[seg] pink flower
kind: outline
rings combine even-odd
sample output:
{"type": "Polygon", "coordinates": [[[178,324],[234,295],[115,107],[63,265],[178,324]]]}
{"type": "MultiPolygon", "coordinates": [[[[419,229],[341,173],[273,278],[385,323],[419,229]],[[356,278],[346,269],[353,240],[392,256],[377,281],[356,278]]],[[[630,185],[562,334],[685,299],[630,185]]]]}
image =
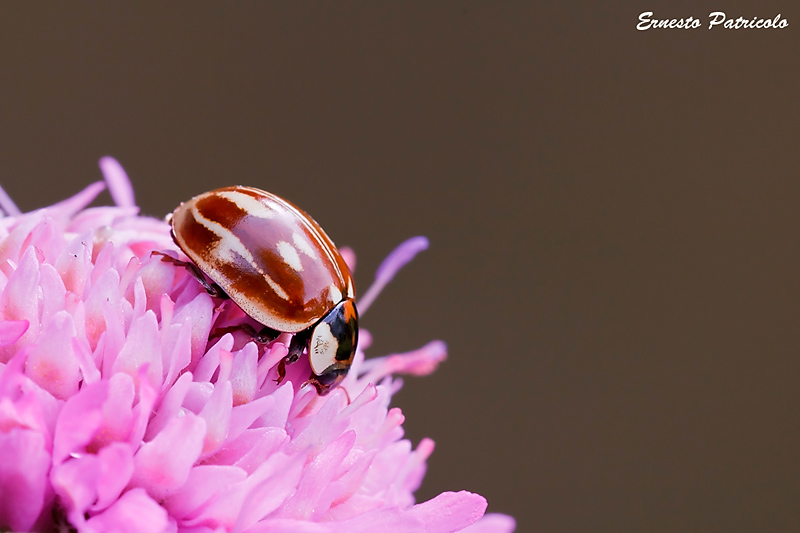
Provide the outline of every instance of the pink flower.
{"type": "MultiPolygon", "coordinates": [[[[426,438],[414,449],[403,437],[403,414],[389,403],[401,384],[395,373],[428,374],[446,357],[445,345],[437,340],[411,353],[364,360],[371,337],[363,330],[353,369],[341,385],[326,397],[304,382],[310,368],[304,358],[287,368],[287,380],[276,385],[276,365],[287,352],[287,335],[262,348],[240,332],[215,337],[215,329],[250,321],[232,302],[213,300],[185,270],[150,256],[153,250],[178,252],[163,221],[139,216],[127,175],[115,159],[103,158],[100,164],[116,207],[86,207],[105,186],[98,182],[59,204],[22,215],[1,189],[0,203],[6,215],[0,219],[0,530],[51,531],[70,526],[80,532],[234,532],[238,533],[420,531],[508,532],[514,529],[513,518],[487,514],[485,498],[469,492],[447,492],[418,505],[412,496],[422,480],[434,443],[426,438]]],[[[364,292],[362,311],[403,264],[428,245],[422,237],[403,244],[380,268],[374,288],[364,292]]],[[[343,252],[352,265],[355,255],[343,252]]]]}

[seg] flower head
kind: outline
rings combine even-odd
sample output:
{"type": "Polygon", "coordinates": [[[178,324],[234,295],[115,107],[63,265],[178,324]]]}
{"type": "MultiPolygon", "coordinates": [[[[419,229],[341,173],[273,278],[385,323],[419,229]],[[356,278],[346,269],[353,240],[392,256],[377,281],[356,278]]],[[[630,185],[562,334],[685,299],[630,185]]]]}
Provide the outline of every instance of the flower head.
{"type": "MultiPolygon", "coordinates": [[[[426,438],[414,449],[403,437],[401,410],[390,406],[391,397],[402,385],[396,373],[428,374],[447,356],[444,344],[438,340],[410,353],[365,360],[370,335],[364,331],[351,372],[334,392],[324,397],[303,382],[310,372],[305,358],[288,367],[285,381],[276,384],[276,366],[287,353],[288,335],[262,347],[242,332],[215,335],[215,331],[251,321],[233,302],[215,300],[184,270],[150,255],[154,250],[178,254],[165,221],[139,216],[127,175],[117,161],[104,157],[100,164],[116,206],[86,208],[105,185],[99,182],[57,205],[22,214],[0,189],[0,204],[6,216],[0,218],[0,530],[47,531],[68,526],[80,532],[306,532],[310,533],[383,531],[470,532],[511,531],[514,527],[511,517],[484,514],[486,501],[470,492],[444,493],[424,503],[415,503],[413,493],[420,485],[434,443],[426,438]]],[[[406,243],[381,266],[374,288],[365,292],[370,302],[400,267],[428,244],[420,237],[406,243]]],[[[355,255],[345,249],[342,254],[353,264],[355,255]]]]}

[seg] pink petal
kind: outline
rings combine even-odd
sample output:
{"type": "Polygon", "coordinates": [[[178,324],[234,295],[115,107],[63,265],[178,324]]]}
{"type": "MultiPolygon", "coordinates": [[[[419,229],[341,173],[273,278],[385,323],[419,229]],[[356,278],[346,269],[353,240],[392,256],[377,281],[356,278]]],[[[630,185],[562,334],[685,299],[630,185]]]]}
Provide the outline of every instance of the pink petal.
{"type": "Polygon", "coordinates": [[[13,429],[9,432],[0,433],[0,503],[0,529],[11,531],[30,531],[42,510],[44,504],[47,476],[50,465],[50,456],[45,449],[44,435],[36,432],[22,429],[13,429]]]}
{"type": "Polygon", "coordinates": [[[94,361],[90,350],[86,341],[72,338],[72,348],[79,366],[84,384],[95,383],[101,378],[101,374],[94,361]]]}
{"type": "Polygon", "coordinates": [[[36,248],[37,253],[41,254],[41,262],[46,263],[53,263],[57,258],[64,245],[65,240],[63,230],[53,218],[45,214],[41,221],[32,229],[27,241],[27,246],[36,248]]]}
{"type": "Polygon", "coordinates": [[[85,447],[93,438],[102,423],[102,406],[108,395],[109,382],[99,382],[81,388],[77,394],[68,399],[61,410],[56,424],[53,451],[53,461],[56,466],[64,461],[72,453],[80,454],[85,452],[85,447]]]}
{"type": "Polygon", "coordinates": [[[257,419],[275,407],[276,399],[274,396],[265,396],[240,405],[235,405],[232,410],[228,433],[228,441],[235,439],[246,430],[251,427],[257,419]]]}
{"type": "MultiPolygon", "coordinates": [[[[38,211],[26,215],[15,221],[10,232],[6,234],[0,233],[2,240],[2,254],[0,257],[0,268],[8,277],[13,272],[15,264],[19,262],[22,256],[29,246],[32,231],[46,216],[45,211],[38,211]]],[[[6,219],[0,219],[1,223],[6,219]]]]}
{"type": "Polygon", "coordinates": [[[151,417],[152,413],[157,397],[157,391],[146,379],[148,367],[144,364],[139,370],[136,380],[138,386],[139,400],[133,411],[134,424],[129,437],[129,442],[137,446],[141,443],[147,430],[147,424],[151,417]]]}
{"type": "Polygon", "coordinates": [[[208,350],[198,363],[193,372],[196,381],[201,382],[210,382],[213,376],[216,372],[221,360],[221,353],[224,351],[230,353],[234,342],[232,334],[226,333],[217,343],[208,350]]]}
{"type": "Polygon", "coordinates": [[[8,320],[0,322],[0,346],[7,346],[15,343],[27,330],[30,324],[28,320],[8,320]]]}
{"type": "Polygon", "coordinates": [[[227,436],[230,422],[232,406],[232,391],[230,381],[225,381],[214,386],[214,390],[208,401],[199,414],[206,422],[206,433],[203,448],[203,455],[207,455],[212,453],[219,448],[227,436]]]}
{"type": "Polygon", "coordinates": [[[434,441],[428,438],[423,438],[417,447],[407,460],[404,470],[405,475],[401,478],[402,482],[402,486],[405,491],[412,493],[420,487],[427,468],[426,462],[433,452],[435,447],[434,441]]]}
{"type": "Polygon", "coordinates": [[[94,264],[90,274],[91,282],[95,283],[100,276],[112,270],[116,273],[116,278],[119,278],[119,273],[114,268],[116,247],[113,242],[104,241],[101,246],[97,241],[97,235],[95,234],[94,239],[95,241],[93,246],[92,255],[94,264]]]}
{"type": "Polygon", "coordinates": [[[395,407],[389,410],[379,428],[371,435],[364,439],[366,445],[375,446],[373,447],[381,448],[385,445],[397,440],[403,436],[402,424],[406,420],[400,408],[395,407]]]}
{"type": "MultiPolygon", "coordinates": [[[[269,390],[267,386],[271,385],[271,383],[265,383],[267,376],[270,372],[278,363],[284,357],[288,354],[288,349],[287,345],[280,342],[274,342],[267,353],[262,356],[257,367],[257,384],[262,387],[261,392],[265,394],[268,393],[275,394],[278,387],[274,390],[269,390]]],[[[288,380],[284,383],[289,384],[288,380]]]]}
{"type": "Polygon", "coordinates": [[[338,467],[333,480],[329,483],[320,499],[331,507],[329,515],[338,520],[349,518],[357,513],[345,514],[347,504],[350,500],[361,488],[364,480],[378,450],[363,451],[357,448],[352,448],[346,459],[338,467]]]}
{"type": "Polygon", "coordinates": [[[159,434],[170,421],[182,415],[182,406],[185,398],[192,384],[192,376],[189,372],[180,376],[169,390],[164,395],[153,418],[149,420],[144,437],[149,441],[159,434]]]}
{"type": "Polygon", "coordinates": [[[84,523],[84,516],[89,507],[96,497],[96,492],[94,484],[99,469],[97,456],[88,454],[81,457],[68,459],[61,464],[54,467],[50,476],[50,480],[60,503],[67,515],[68,520],[77,527],[84,523]]]}
{"type": "Polygon", "coordinates": [[[123,372],[135,377],[140,367],[147,363],[148,367],[147,374],[150,384],[160,391],[163,379],[162,368],[162,358],[157,319],[152,311],[147,311],[144,315],[132,323],[124,344],[113,364],[112,373],[123,372]]]}
{"type": "Polygon", "coordinates": [[[349,247],[340,247],[339,250],[340,254],[344,260],[349,269],[351,274],[355,273],[356,263],[356,256],[354,251],[349,247]]]}
{"type": "Polygon", "coordinates": [[[97,455],[100,469],[98,478],[96,482],[97,494],[97,499],[91,509],[95,510],[104,509],[114,502],[126,487],[134,471],[134,463],[130,446],[125,443],[117,442],[103,448],[97,455]]]}
{"type": "Polygon", "coordinates": [[[331,522],[330,526],[335,533],[370,533],[381,531],[396,533],[413,533],[418,532],[423,533],[427,531],[425,523],[411,513],[397,507],[380,507],[369,511],[347,520],[331,522]]]}
{"type": "Polygon", "coordinates": [[[156,311],[160,308],[162,295],[170,293],[174,282],[176,268],[172,265],[161,261],[156,258],[152,258],[144,262],[136,274],[136,279],[142,282],[143,295],[145,299],[147,309],[156,311]]]}
{"type": "Polygon", "coordinates": [[[73,395],[77,392],[82,376],[78,362],[72,347],[72,340],[75,335],[75,327],[71,315],[65,311],[58,311],[43,329],[39,340],[32,348],[27,359],[25,372],[33,381],[59,399],[66,399],[73,395]]]}
{"type": "MultiPolygon", "coordinates": [[[[206,350],[214,312],[214,303],[212,298],[204,291],[196,294],[189,302],[183,304],[177,309],[173,319],[173,324],[180,324],[189,323],[191,326],[191,360],[195,363],[198,361],[206,350]]],[[[232,345],[226,349],[233,348],[232,345]]]]}
{"type": "Polygon", "coordinates": [[[6,320],[23,320],[29,322],[29,328],[23,335],[23,339],[34,339],[39,331],[39,286],[40,274],[39,263],[34,248],[27,248],[19,264],[10,276],[7,284],[0,297],[0,311],[6,320]]]}
{"type": "Polygon", "coordinates": [[[331,533],[335,530],[329,524],[309,522],[301,520],[289,519],[275,519],[263,522],[260,522],[245,530],[243,533],[331,533]]]}
{"type": "Polygon", "coordinates": [[[89,519],[86,524],[86,531],[101,533],[113,532],[118,533],[162,533],[168,528],[169,520],[166,510],[156,502],[142,489],[132,489],[121,496],[119,500],[105,511],[89,519]]]}
{"type": "Polygon", "coordinates": [[[288,423],[289,414],[291,409],[294,398],[294,391],[291,383],[284,383],[277,388],[270,396],[275,399],[274,406],[267,410],[259,419],[259,424],[264,427],[274,427],[285,428],[288,423]]]}
{"type": "Polygon", "coordinates": [[[392,252],[386,258],[377,269],[374,283],[358,301],[359,314],[363,314],[369,308],[375,299],[386,285],[391,281],[398,271],[415,257],[420,252],[428,248],[429,244],[428,239],[423,236],[417,236],[409,239],[402,243],[392,252]]]}
{"type": "Polygon", "coordinates": [[[208,458],[205,462],[210,464],[229,465],[238,467],[251,474],[273,454],[279,451],[289,439],[286,431],[280,428],[253,428],[247,430],[237,438],[227,443],[217,450],[212,457],[208,458]]]}
{"type": "Polygon", "coordinates": [[[11,216],[17,216],[22,214],[19,209],[4,189],[0,185],[0,208],[6,215],[11,216]]]}
{"type": "MultiPolygon", "coordinates": [[[[174,324],[168,328],[165,334],[162,334],[162,351],[164,364],[166,365],[166,371],[163,386],[166,388],[172,385],[178,377],[181,371],[187,367],[191,362],[191,325],[187,323],[183,324],[174,324]]],[[[162,332],[164,331],[163,320],[162,321],[162,332]]]]}
{"type": "Polygon", "coordinates": [[[439,364],[447,358],[446,344],[441,341],[432,341],[418,349],[410,352],[377,358],[365,361],[362,367],[362,371],[367,371],[366,379],[372,382],[377,382],[386,376],[398,373],[404,373],[421,376],[429,374],[436,370],[439,364]]]}
{"type": "Polygon", "coordinates": [[[135,473],[131,485],[145,488],[149,493],[159,500],[176,491],[186,482],[192,466],[200,456],[206,429],[205,421],[197,416],[189,414],[185,416],[173,419],[153,440],[144,444],[135,455],[135,473]]]}
{"type": "Polygon", "coordinates": [[[244,496],[240,511],[237,515],[233,530],[237,532],[245,529],[264,517],[269,516],[274,517],[275,512],[292,494],[298,485],[304,466],[304,459],[302,455],[291,457],[278,453],[271,457],[241,484],[244,496]]]}
{"type": "Polygon", "coordinates": [[[385,258],[376,271],[376,280],[380,280],[387,282],[391,280],[398,271],[415,257],[420,252],[426,250],[429,246],[429,242],[427,238],[423,236],[417,236],[409,239],[403,242],[385,258]]]}
{"type": "Polygon", "coordinates": [[[82,296],[84,292],[85,284],[89,271],[92,267],[91,260],[91,247],[86,243],[90,238],[86,235],[81,235],[75,237],[67,243],[55,263],[55,266],[67,290],[82,296]]]}
{"type": "Polygon", "coordinates": [[[426,502],[416,505],[409,510],[409,514],[415,517],[425,524],[425,532],[430,533],[447,533],[459,530],[475,522],[484,515],[488,503],[482,496],[465,491],[455,492],[445,492],[426,502]]]}
{"type": "Polygon", "coordinates": [[[231,372],[231,382],[233,390],[233,397],[234,405],[236,406],[245,404],[253,399],[256,393],[257,381],[258,350],[255,343],[251,342],[246,344],[243,348],[234,354],[231,372]]]}
{"type": "MultiPolygon", "coordinates": [[[[69,220],[66,228],[69,232],[76,233],[83,233],[87,231],[92,231],[94,235],[92,243],[94,248],[98,249],[106,243],[111,234],[115,234],[118,237],[126,237],[113,228],[121,220],[136,216],[139,210],[138,207],[92,207],[84,210],[76,214],[69,220]]],[[[105,187],[100,183],[102,191],[105,187]]],[[[124,239],[118,239],[122,242],[124,239]]]]}
{"type": "MultiPolygon", "coordinates": [[[[287,449],[292,453],[312,447],[325,445],[339,438],[347,427],[349,420],[341,415],[343,404],[346,400],[343,391],[335,390],[328,398],[317,413],[311,416],[298,417],[293,425],[297,432],[287,449]],[[304,422],[307,426],[303,427],[304,422]]],[[[319,398],[313,390],[307,393],[315,400],[319,398]]],[[[368,401],[371,395],[367,392],[368,401]]]]}
{"type": "Polygon", "coordinates": [[[66,219],[74,215],[92,202],[100,192],[107,188],[103,182],[96,182],[91,184],[75,195],[48,208],[48,212],[66,219]]]}
{"type": "Polygon", "coordinates": [[[203,506],[213,498],[217,497],[220,493],[228,491],[231,487],[247,478],[247,473],[241,469],[233,466],[209,465],[200,465],[192,469],[185,485],[177,492],[165,500],[164,505],[171,515],[179,519],[193,518],[203,506]]]}
{"type": "Polygon", "coordinates": [[[108,186],[110,195],[117,206],[124,207],[128,207],[135,206],[134,192],[127,174],[122,166],[117,160],[110,156],[104,156],[98,162],[105,181],[108,186]]]}
{"type": "Polygon", "coordinates": [[[42,301],[41,322],[46,324],[50,321],[54,314],[60,311],[64,311],[66,306],[66,288],[60,276],[55,268],[50,264],[42,264],[40,270],[40,286],[43,296],[42,301]]]}
{"type": "Polygon", "coordinates": [[[48,453],[52,448],[52,437],[55,431],[56,420],[61,410],[63,402],[58,401],[46,391],[37,386],[21,372],[25,361],[25,350],[22,350],[3,367],[0,367],[0,432],[8,432],[15,428],[31,429],[44,435],[48,453]]]}
{"type": "MultiPolygon", "coordinates": [[[[93,281],[88,295],[84,301],[85,315],[85,333],[92,349],[96,348],[101,334],[114,326],[118,328],[113,342],[120,345],[111,351],[118,352],[124,340],[124,315],[119,293],[119,272],[113,270],[107,270],[94,281],[93,281]]],[[[114,361],[108,361],[108,367],[103,371],[108,374],[114,361]]]]}
{"type": "Polygon", "coordinates": [[[240,531],[270,513],[284,502],[294,491],[301,474],[304,462],[301,456],[290,457],[278,452],[260,465],[258,469],[245,479],[221,493],[191,521],[184,522],[188,525],[211,523],[224,527],[228,530],[240,531]]]}
{"type": "Polygon", "coordinates": [[[493,513],[487,514],[475,523],[461,530],[462,533],[512,533],[516,528],[516,521],[510,516],[502,514],[493,513]]]}
{"type": "Polygon", "coordinates": [[[51,478],[55,490],[66,511],[70,522],[77,527],[84,523],[84,515],[90,510],[102,510],[115,502],[127,485],[133,471],[133,461],[130,447],[121,443],[114,443],[100,451],[97,455],[88,454],[68,460],[54,468],[51,478]]]}
{"type": "Polygon", "coordinates": [[[409,468],[407,464],[412,453],[411,443],[407,440],[400,440],[384,446],[376,456],[362,486],[363,491],[367,494],[380,494],[384,505],[391,506],[407,507],[414,503],[413,495],[403,491],[404,482],[409,468]]]}
{"type": "Polygon", "coordinates": [[[103,424],[101,434],[96,437],[92,445],[98,448],[106,445],[114,441],[126,441],[129,437],[134,424],[133,404],[135,395],[135,387],[133,378],[123,373],[113,374],[109,381],[108,397],[102,406],[103,424]]]}
{"type": "Polygon", "coordinates": [[[302,478],[295,494],[290,501],[286,503],[278,515],[283,518],[299,518],[316,520],[327,511],[331,502],[321,502],[321,496],[334,476],[336,467],[343,461],[355,442],[356,436],[355,432],[349,431],[317,453],[305,467],[302,478]]]}

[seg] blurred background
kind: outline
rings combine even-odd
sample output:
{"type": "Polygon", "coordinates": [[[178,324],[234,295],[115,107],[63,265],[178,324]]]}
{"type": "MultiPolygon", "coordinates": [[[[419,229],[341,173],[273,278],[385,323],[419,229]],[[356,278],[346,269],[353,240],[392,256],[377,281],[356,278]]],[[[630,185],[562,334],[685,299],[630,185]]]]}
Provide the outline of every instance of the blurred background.
{"type": "Polygon", "coordinates": [[[96,161],[108,153],[127,169],[143,211],[159,217],[197,193],[224,185],[249,184],[283,195],[313,215],[339,245],[357,250],[356,284],[363,293],[383,257],[407,236],[428,235],[432,244],[388,287],[361,322],[376,338],[370,356],[410,350],[438,337],[449,344],[449,359],[432,377],[408,378],[395,403],[405,411],[407,435],[415,444],[428,435],[438,443],[418,498],[425,500],[442,491],[468,489],[488,497],[490,511],[513,514],[523,531],[800,531],[799,331],[798,166],[800,11],[794,2],[543,3],[474,1],[299,3],[295,2],[4,3],[0,11],[0,182],[24,211],[55,202],[101,178],[96,161]],[[790,24],[785,30],[706,30],[708,14],[721,9],[730,17],[784,17],[790,24]],[[654,18],[701,18],[702,29],[636,31],[640,12],[654,10],[654,18]]]}

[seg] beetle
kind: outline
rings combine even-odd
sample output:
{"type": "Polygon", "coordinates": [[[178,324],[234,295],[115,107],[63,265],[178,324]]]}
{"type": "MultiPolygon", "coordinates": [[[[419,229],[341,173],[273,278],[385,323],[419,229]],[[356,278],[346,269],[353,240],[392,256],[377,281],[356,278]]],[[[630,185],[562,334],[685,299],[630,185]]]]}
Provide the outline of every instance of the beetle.
{"type": "Polygon", "coordinates": [[[235,328],[249,331],[259,343],[269,342],[282,333],[293,333],[287,356],[278,364],[278,383],[285,377],[285,366],[297,360],[304,351],[308,351],[311,370],[309,381],[322,396],[343,380],[352,364],[358,340],[358,315],[355,303],[355,289],[350,271],[334,243],[314,219],[292,203],[267,191],[245,186],[232,186],[209,191],[180,204],[169,218],[173,240],[192,262],[188,263],[160,253],[162,259],[187,268],[212,296],[230,299],[264,328],[257,332],[248,326],[235,328]]]}

